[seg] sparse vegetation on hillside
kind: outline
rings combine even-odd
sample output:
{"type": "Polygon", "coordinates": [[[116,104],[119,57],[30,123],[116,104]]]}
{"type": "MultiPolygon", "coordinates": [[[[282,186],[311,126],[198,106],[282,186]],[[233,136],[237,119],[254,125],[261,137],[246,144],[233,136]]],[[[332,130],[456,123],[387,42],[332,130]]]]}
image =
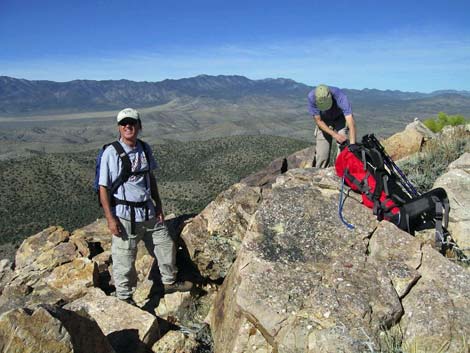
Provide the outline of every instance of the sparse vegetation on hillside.
{"type": "MultiPolygon", "coordinates": [[[[0,192],[2,199],[0,206],[0,244],[11,243],[17,244],[25,238],[51,225],[60,225],[70,230],[83,226],[102,216],[102,212],[98,205],[92,186],[97,150],[87,152],[64,154],[51,154],[35,156],[27,159],[6,161],[0,165],[0,192]]],[[[262,168],[276,158],[307,147],[308,143],[292,139],[270,136],[236,136],[205,141],[184,142],[173,142],[152,146],[161,168],[156,172],[166,213],[187,214],[200,212],[219,193],[245,176],[262,168]]]]}
{"type": "Polygon", "coordinates": [[[436,118],[430,118],[423,121],[424,125],[428,127],[432,131],[436,133],[441,131],[445,126],[456,126],[465,124],[470,123],[470,119],[466,118],[462,115],[458,114],[459,115],[448,115],[443,112],[439,112],[436,118]]]}
{"type": "Polygon", "coordinates": [[[470,152],[470,137],[464,128],[457,129],[450,135],[446,135],[440,138],[429,141],[426,145],[423,152],[416,155],[398,164],[420,192],[425,192],[430,190],[438,177],[443,174],[450,163],[458,158],[465,152],[470,152]]]}

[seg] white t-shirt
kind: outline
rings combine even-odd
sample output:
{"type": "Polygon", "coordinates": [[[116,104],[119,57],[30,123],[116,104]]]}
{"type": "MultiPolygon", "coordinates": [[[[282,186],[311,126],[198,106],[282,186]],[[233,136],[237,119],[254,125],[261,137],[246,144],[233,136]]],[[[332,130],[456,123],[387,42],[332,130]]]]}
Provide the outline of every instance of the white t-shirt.
{"type": "MultiPolygon", "coordinates": [[[[147,201],[149,219],[155,217],[155,209],[151,198],[150,179],[148,173],[140,175],[131,175],[127,182],[123,183],[116,191],[114,195],[117,199],[135,202],[140,202],[147,201]]],[[[102,155],[100,167],[99,184],[110,189],[113,181],[117,179],[121,171],[122,165],[121,159],[113,146],[109,144],[102,155]]],[[[132,172],[136,172],[143,171],[148,169],[153,170],[157,168],[157,164],[150,148],[146,143],[146,148],[150,161],[147,160],[142,144],[138,141],[135,148],[130,147],[121,141],[119,141],[130,160],[132,172]]],[[[116,205],[112,210],[114,215],[127,220],[131,220],[130,211],[130,206],[122,205],[116,205]]],[[[135,207],[135,221],[138,222],[144,221],[146,214],[145,207],[135,207]]]]}

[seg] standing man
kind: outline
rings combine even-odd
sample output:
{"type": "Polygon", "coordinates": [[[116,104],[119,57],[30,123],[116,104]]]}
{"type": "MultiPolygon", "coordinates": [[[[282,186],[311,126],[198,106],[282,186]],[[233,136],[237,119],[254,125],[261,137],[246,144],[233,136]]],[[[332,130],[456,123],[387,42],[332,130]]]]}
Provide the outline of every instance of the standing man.
{"type": "Polygon", "coordinates": [[[321,84],[314,89],[308,94],[309,112],[313,117],[316,124],[315,135],[316,139],[315,164],[314,166],[318,168],[324,168],[328,167],[330,152],[333,138],[338,145],[347,140],[348,130],[350,144],[355,144],[356,140],[356,132],[352,109],[347,97],[343,91],[336,87],[321,84]]]}
{"type": "Polygon", "coordinates": [[[157,260],[165,294],[177,291],[189,291],[192,287],[192,282],[176,282],[177,269],[176,264],[176,249],[165,225],[162,205],[153,171],[157,166],[149,145],[137,139],[142,127],[139,113],[131,108],[126,108],[117,114],[117,120],[120,140],[107,146],[102,155],[100,167],[99,182],[99,196],[112,237],[112,247],[113,273],[117,298],[135,305],[132,296],[135,290],[137,279],[135,264],[137,249],[137,243],[142,239],[146,242],[147,248],[152,249],[157,260]],[[112,185],[126,168],[129,172],[124,181],[117,189],[112,185]],[[116,189],[113,194],[109,194],[111,189],[116,189]]]}

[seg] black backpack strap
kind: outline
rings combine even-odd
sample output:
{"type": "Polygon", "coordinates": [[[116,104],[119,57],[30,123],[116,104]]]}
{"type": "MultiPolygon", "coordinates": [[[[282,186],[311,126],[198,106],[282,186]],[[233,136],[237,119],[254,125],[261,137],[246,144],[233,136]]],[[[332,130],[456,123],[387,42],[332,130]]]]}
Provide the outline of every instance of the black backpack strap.
{"type": "Polygon", "coordinates": [[[146,157],[149,168],[150,168],[150,160],[149,156],[148,145],[143,141],[139,139],[137,140],[142,146],[143,150],[146,157]]]}
{"type": "Polygon", "coordinates": [[[129,158],[127,154],[124,150],[119,141],[116,141],[111,144],[115,149],[122,162],[122,166],[121,171],[118,177],[113,182],[110,188],[110,195],[113,196],[116,191],[121,185],[127,181],[132,173],[131,168],[131,163],[129,158]]]}
{"type": "Polygon", "coordinates": [[[442,223],[444,215],[444,208],[442,203],[440,199],[436,196],[431,196],[431,198],[435,204],[434,216],[435,226],[435,236],[436,246],[437,244],[440,248],[445,240],[444,237],[443,229],[443,225],[442,223]]]}
{"type": "MultiPolygon", "coordinates": [[[[141,145],[145,155],[147,162],[147,170],[140,172],[135,173],[136,175],[141,174],[149,174],[150,172],[150,157],[149,146],[143,141],[139,139],[137,140],[141,145]]],[[[146,176],[145,181],[147,188],[149,184],[148,183],[150,182],[146,176]]]]}
{"type": "Polygon", "coordinates": [[[118,205],[125,205],[130,207],[131,223],[131,234],[135,234],[135,208],[145,208],[145,220],[149,220],[149,211],[147,203],[149,203],[147,201],[139,202],[135,202],[124,200],[122,200],[115,198],[115,204],[118,205]]]}
{"type": "Polygon", "coordinates": [[[121,159],[122,164],[122,168],[120,173],[118,177],[112,184],[110,190],[110,194],[113,201],[114,205],[125,205],[130,207],[131,223],[131,234],[135,234],[135,208],[145,208],[145,219],[148,220],[149,218],[149,210],[147,205],[147,201],[141,202],[134,202],[125,200],[121,200],[114,197],[114,194],[118,188],[128,180],[131,175],[139,175],[148,174],[150,170],[150,165],[149,152],[146,144],[141,140],[137,140],[141,145],[147,160],[148,166],[147,170],[136,172],[132,172],[132,168],[131,163],[129,157],[118,140],[112,143],[112,144],[121,159]]]}

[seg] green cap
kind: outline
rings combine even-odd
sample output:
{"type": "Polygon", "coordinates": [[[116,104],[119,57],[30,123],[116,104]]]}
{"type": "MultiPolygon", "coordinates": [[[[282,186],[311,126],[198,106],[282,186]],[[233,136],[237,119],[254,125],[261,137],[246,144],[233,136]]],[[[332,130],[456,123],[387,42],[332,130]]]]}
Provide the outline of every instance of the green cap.
{"type": "Polygon", "coordinates": [[[316,87],[315,92],[315,100],[317,108],[321,111],[325,111],[330,109],[333,103],[332,98],[331,92],[329,90],[327,85],[321,84],[316,87]]]}

